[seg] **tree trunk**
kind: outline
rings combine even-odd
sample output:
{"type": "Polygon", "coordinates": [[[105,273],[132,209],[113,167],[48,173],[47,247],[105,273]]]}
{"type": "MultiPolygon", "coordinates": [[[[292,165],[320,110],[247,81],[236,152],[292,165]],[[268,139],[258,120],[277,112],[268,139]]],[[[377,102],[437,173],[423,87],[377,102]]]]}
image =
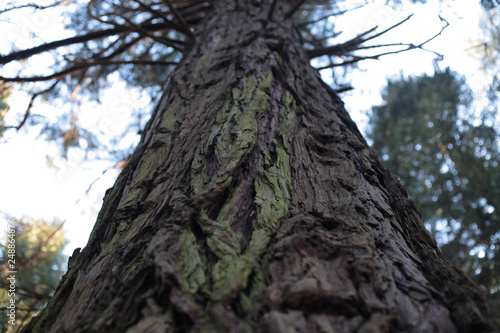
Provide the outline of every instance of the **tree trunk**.
{"type": "Polygon", "coordinates": [[[213,5],[217,8],[208,18],[165,88],[165,92],[145,130],[141,142],[112,189],[107,192],[103,206],[87,246],[71,258],[68,271],[47,308],[25,328],[25,332],[411,332],[492,332],[482,295],[466,276],[446,262],[429,234],[421,224],[419,214],[394,175],[384,169],[347,114],[341,101],[310,66],[297,31],[290,16],[294,6],[283,1],[218,1],[213,5]]]}

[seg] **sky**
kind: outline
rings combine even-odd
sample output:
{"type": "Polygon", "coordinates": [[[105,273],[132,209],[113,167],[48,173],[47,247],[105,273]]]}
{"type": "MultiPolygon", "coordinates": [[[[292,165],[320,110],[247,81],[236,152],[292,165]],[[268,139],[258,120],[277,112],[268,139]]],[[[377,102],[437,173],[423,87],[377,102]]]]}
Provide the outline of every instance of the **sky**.
{"type": "MultiPolygon", "coordinates": [[[[425,45],[425,48],[441,54],[445,57],[439,64],[441,70],[449,67],[465,76],[469,85],[476,91],[484,89],[484,78],[481,73],[479,63],[470,53],[471,42],[478,39],[480,33],[478,28],[481,11],[479,2],[458,0],[445,2],[431,0],[424,4],[417,4],[397,10],[385,5],[385,1],[377,1],[361,10],[340,18],[339,26],[354,27],[349,37],[378,25],[380,30],[385,29],[413,14],[412,18],[408,21],[377,40],[376,44],[398,42],[419,44],[437,34],[444,25],[439,16],[447,20],[450,24],[441,35],[425,45]]],[[[419,50],[411,51],[384,57],[379,60],[367,60],[359,63],[359,68],[352,76],[352,84],[356,89],[341,96],[348,110],[363,132],[366,127],[368,118],[365,113],[374,105],[382,104],[381,91],[387,83],[387,78],[394,79],[409,75],[419,75],[423,73],[430,75],[434,73],[433,60],[436,54],[419,50]]]]}
{"type": "MultiPolygon", "coordinates": [[[[70,242],[64,251],[68,256],[76,247],[84,247],[97,216],[104,192],[113,185],[119,170],[110,169],[114,163],[105,160],[83,161],[79,155],[69,155],[67,160],[59,156],[58,146],[53,142],[48,142],[38,138],[39,129],[28,126],[18,132],[10,131],[6,136],[7,141],[0,144],[0,155],[2,159],[0,166],[0,212],[18,219],[26,215],[51,221],[55,219],[65,222],[66,236],[70,242]],[[89,185],[96,181],[88,192],[89,185]]],[[[340,43],[377,25],[380,30],[387,28],[414,13],[413,18],[376,42],[404,42],[417,44],[431,37],[438,32],[443,24],[438,15],[444,17],[451,25],[439,36],[425,47],[444,55],[444,59],[439,65],[443,70],[447,65],[466,76],[473,89],[480,90],[484,79],[479,72],[479,63],[472,58],[467,50],[479,36],[478,25],[480,17],[479,2],[467,0],[454,0],[452,6],[433,0],[424,5],[413,5],[398,11],[385,5],[385,0],[375,1],[370,5],[344,16],[335,18],[335,23],[344,33],[338,37],[340,43]]],[[[418,50],[384,57],[379,60],[367,60],[359,63],[359,68],[348,76],[356,90],[345,93],[341,96],[348,110],[362,132],[366,132],[367,114],[372,106],[382,104],[381,91],[389,78],[396,78],[405,75],[432,74],[434,54],[418,50]]],[[[12,23],[0,22],[0,52],[5,54],[11,45],[21,49],[33,46],[45,41],[70,37],[74,33],[62,30],[63,17],[56,11],[50,14],[21,15],[12,18],[12,23]],[[31,37],[32,30],[42,37],[34,41],[31,37]]],[[[147,99],[137,91],[124,92],[125,86],[118,82],[102,96],[102,104],[92,103],[79,106],[79,111],[84,121],[107,132],[120,131],[119,123],[130,115],[134,109],[149,108],[147,99]],[[95,115],[105,115],[100,119],[95,115]]],[[[11,99],[11,116],[23,114],[29,98],[21,93],[11,99]]],[[[36,112],[55,116],[69,106],[54,106],[47,102],[37,106],[36,112]]],[[[50,57],[42,56],[35,61],[48,64],[52,61],[50,57]]],[[[0,216],[0,230],[6,230],[6,220],[0,216]]],[[[8,67],[11,74],[19,69],[19,64],[8,67]]],[[[325,81],[330,80],[328,71],[322,71],[325,81]]],[[[131,137],[123,145],[130,145],[137,138],[131,137]]],[[[11,1],[0,0],[0,9],[11,1]]]]}

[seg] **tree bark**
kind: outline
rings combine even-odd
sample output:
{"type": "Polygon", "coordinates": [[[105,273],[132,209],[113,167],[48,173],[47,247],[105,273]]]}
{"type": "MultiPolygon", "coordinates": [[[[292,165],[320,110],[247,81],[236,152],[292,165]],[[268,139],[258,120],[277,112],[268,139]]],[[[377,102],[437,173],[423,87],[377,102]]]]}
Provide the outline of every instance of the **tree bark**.
{"type": "Polygon", "coordinates": [[[112,189],[107,192],[102,209],[88,243],[81,254],[72,256],[68,271],[46,309],[28,325],[24,332],[421,332],[493,332],[482,295],[466,276],[446,262],[420,220],[419,214],[394,175],[382,167],[375,152],[370,149],[345,110],[341,101],[310,66],[291,15],[294,6],[287,1],[233,1],[215,1],[215,11],[209,16],[165,88],[165,92],[145,130],[141,142],[112,189]]]}

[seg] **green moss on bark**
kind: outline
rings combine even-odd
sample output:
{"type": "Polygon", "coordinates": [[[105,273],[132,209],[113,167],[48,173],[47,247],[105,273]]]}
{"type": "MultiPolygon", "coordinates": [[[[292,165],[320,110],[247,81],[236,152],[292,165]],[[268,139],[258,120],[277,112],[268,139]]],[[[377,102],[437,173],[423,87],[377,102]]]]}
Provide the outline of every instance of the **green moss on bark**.
{"type": "Polygon", "coordinates": [[[205,273],[207,269],[206,259],[200,255],[200,248],[193,233],[187,230],[182,232],[179,238],[179,241],[182,245],[182,250],[179,261],[179,267],[184,284],[185,289],[189,291],[191,294],[195,294],[200,290],[207,292],[207,279],[205,273]]]}

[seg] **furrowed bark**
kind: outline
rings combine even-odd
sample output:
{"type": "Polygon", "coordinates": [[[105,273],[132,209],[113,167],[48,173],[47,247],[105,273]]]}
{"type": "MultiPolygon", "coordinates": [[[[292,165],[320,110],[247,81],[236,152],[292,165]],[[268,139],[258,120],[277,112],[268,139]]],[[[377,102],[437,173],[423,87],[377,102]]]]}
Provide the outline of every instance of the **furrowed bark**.
{"type": "Polygon", "coordinates": [[[444,260],[430,235],[421,224],[418,212],[395,177],[382,166],[349,117],[340,100],[311,67],[289,14],[294,6],[284,1],[219,1],[171,78],[134,154],[114,186],[108,193],[87,246],[78,257],[72,258],[69,269],[48,307],[23,331],[28,332],[399,332],[492,332],[482,297],[476,287],[461,273],[444,260]],[[272,6],[272,22],[268,17],[272,6]]]}

